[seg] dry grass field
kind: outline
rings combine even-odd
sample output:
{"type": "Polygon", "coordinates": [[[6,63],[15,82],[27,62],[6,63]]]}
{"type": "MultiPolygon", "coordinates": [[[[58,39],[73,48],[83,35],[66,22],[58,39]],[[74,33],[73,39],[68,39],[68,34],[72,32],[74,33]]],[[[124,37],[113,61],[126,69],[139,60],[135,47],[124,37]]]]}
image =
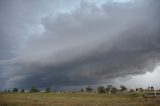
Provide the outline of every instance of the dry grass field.
{"type": "Polygon", "coordinates": [[[63,94],[45,93],[1,93],[0,96],[0,106],[160,106],[160,97],[147,97],[143,95],[137,94],[114,94],[111,95],[107,94],[76,94],[72,93],[68,94],[63,94]]]}

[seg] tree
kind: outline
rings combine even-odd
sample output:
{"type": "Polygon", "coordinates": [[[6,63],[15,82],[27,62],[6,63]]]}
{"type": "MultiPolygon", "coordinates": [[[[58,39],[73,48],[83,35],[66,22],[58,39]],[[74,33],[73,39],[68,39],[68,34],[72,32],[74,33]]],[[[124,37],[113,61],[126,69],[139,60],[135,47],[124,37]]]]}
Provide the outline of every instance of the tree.
{"type": "Polygon", "coordinates": [[[122,91],[126,91],[128,89],[124,86],[122,85],[120,86],[121,90],[122,91]]]}
{"type": "Polygon", "coordinates": [[[105,88],[103,86],[99,86],[97,89],[98,93],[105,93],[105,88]]]}
{"type": "Polygon", "coordinates": [[[80,90],[82,94],[84,92],[83,88],[80,90]]]}
{"type": "Polygon", "coordinates": [[[31,92],[39,92],[39,90],[34,86],[33,85],[30,91],[31,92]]]}
{"type": "Polygon", "coordinates": [[[148,91],[154,91],[154,87],[153,86],[149,86],[148,89],[148,91]]]}
{"type": "Polygon", "coordinates": [[[18,92],[18,88],[14,88],[12,92],[18,92]]]}
{"type": "Polygon", "coordinates": [[[108,91],[112,90],[113,86],[114,85],[107,85],[106,91],[108,91]]]}
{"type": "Polygon", "coordinates": [[[142,92],[145,90],[143,88],[139,88],[139,91],[142,92]]]}
{"type": "Polygon", "coordinates": [[[47,93],[50,92],[50,87],[46,87],[45,90],[47,93]]]}
{"type": "Polygon", "coordinates": [[[25,90],[23,89],[21,91],[23,94],[25,90]]]}
{"type": "Polygon", "coordinates": [[[132,90],[131,88],[129,92],[131,93],[134,92],[133,88],[132,90]]]}
{"type": "Polygon", "coordinates": [[[111,94],[111,91],[113,87],[113,85],[107,85],[106,92],[110,94],[111,94]]]}
{"type": "Polygon", "coordinates": [[[107,89],[106,87],[105,91],[110,94],[113,93],[117,93],[118,89],[115,87],[112,86],[114,85],[107,85],[107,89]]]}
{"type": "Polygon", "coordinates": [[[93,90],[89,85],[86,89],[86,92],[91,92],[93,90]]]}
{"type": "Polygon", "coordinates": [[[117,93],[117,88],[115,87],[113,87],[111,91],[111,93],[117,93]]]}
{"type": "Polygon", "coordinates": [[[154,87],[152,85],[151,87],[151,91],[154,91],[154,87]]]}

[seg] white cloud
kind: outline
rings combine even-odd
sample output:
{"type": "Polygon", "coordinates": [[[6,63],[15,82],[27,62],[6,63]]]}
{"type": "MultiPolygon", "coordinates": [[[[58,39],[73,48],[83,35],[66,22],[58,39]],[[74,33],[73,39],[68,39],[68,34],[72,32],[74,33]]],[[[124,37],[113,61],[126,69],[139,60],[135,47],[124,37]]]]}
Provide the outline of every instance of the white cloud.
{"type": "Polygon", "coordinates": [[[157,66],[154,70],[153,72],[146,72],[145,74],[132,76],[128,76],[121,78],[123,77],[118,78],[115,80],[115,84],[118,86],[121,85],[125,85],[130,88],[138,88],[142,87],[143,88],[147,88],[149,86],[153,86],[157,89],[159,89],[160,87],[160,83],[159,85],[160,81],[159,77],[160,75],[160,66],[157,66]]]}

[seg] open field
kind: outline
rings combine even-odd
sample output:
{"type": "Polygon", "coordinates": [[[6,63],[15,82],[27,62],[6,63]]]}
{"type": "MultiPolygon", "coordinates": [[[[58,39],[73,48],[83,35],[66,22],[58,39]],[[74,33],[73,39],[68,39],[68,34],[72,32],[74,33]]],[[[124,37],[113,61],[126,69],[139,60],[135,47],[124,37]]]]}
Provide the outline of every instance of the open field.
{"type": "Polygon", "coordinates": [[[136,94],[117,94],[113,95],[103,94],[63,94],[45,93],[1,93],[0,96],[0,106],[160,106],[160,97],[145,97],[144,95],[136,94]]]}

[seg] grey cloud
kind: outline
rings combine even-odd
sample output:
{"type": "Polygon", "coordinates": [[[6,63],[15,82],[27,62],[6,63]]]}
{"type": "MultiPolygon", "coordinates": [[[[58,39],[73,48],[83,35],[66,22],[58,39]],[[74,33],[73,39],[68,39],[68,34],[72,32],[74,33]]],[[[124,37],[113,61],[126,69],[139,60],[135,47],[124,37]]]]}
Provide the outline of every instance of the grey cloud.
{"type": "Polygon", "coordinates": [[[13,0],[15,1],[9,0],[0,0],[0,78],[1,80],[0,85],[2,85],[1,88],[4,87],[6,80],[8,79],[7,76],[3,76],[3,72],[4,74],[7,70],[6,68],[9,66],[2,64],[1,63],[4,61],[10,60],[14,58],[18,55],[18,52],[17,51],[25,46],[26,44],[25,42],[30,38],[28,37],[35,35],[39,36],[40,33],[43,32],[43,26],[41,23],[41,18],[55,11],[59,11],[57,10],[61,7],[59,3],[63,1],[50,0],[46,1],[42,0],[37,1],[27,0],[13,0]]]}
{"type": "Polygon", "coordinates": [[[38,33],[41,32],[42,28],[39,28],[39,26],[43,27],[43,25],[41,23],[41,18],[51,13],[51,12],[56,10],[59,6],[57,1],[53,1],[47,0],[49,1],[40,0],[37,2],[38,1],[26,0],[13,0],[15,1],[9,0],[0,0],[0,55],[0,59],[10,59],[16,56],[17,50],[17,49],[21,48],[26,45],[25,44],[25,43],[28,39],[28,37],[33,36],[34,33],[38,33]]]}
{"type": "Polygon", "coordinates": [[[122,76],[125,76],[129,74],[133,75],[138,74],[142,74],[148,71],[152,71],[159,63],[160,56],[159,55],[160,51],[160,46],[159,39],[160,41],[159,32],[160,25],[159,6],[160,4],[158,0],[147,0],[149,1],[141,0],[142,1],[135,0],[135,1],[124,3],[107,3],[102,5],[98,8],[96,5],[84,2],[78,7],[74,10],[69,13],[64,13],[60,14],[56,17],[47,17],[41,21],[44,25],[45,31],[40,37],[34,37],[34,39],[30,38],[27,43],[25,48],[19,51],[19,56],[12,60],[8,61],[8,66],[7,71],[3,75],[9,78],[6,82],[6,86],[10,87],[13,86],[26,87],[34,85],[42,87],[47,85],[60,86],[85,85],[96,84],[103,83],[103,81],[108,80],[122,76]]]}

